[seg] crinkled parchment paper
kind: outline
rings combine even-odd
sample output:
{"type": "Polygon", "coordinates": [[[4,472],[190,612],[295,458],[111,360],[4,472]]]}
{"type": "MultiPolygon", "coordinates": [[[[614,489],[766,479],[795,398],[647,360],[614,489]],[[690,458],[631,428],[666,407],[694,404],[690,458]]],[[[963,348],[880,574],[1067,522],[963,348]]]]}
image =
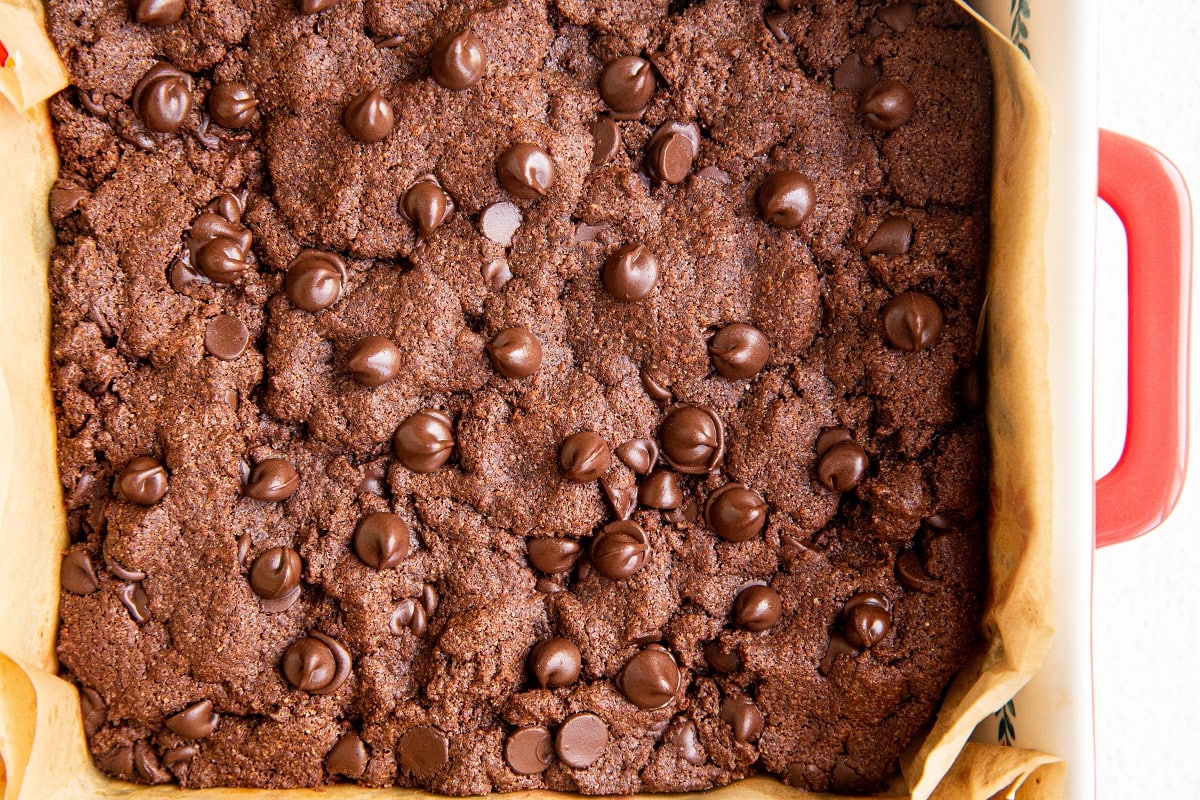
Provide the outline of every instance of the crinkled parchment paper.
{"type": "MultiPolygon", "coordinates": [[[[993,236],[985,339],[989,377],[988,417],[992,448],[990,547],[991,586],[983,623],[986,644],[957,677],[930,732],[903,757],[903,771],[885,797],[947,800],[1061,797],[1064,763],[1053,755],[965,742],[975,726],[1011,698],[1038,669],[1052,635],[1050,612],[1051,465],[1044,257],[1042,247],[1047,199],[1049,121],[1046,103],[1029,63],[1001,36],[988,28],[986,38],[995,75],[995,149],[992,212],[993,236]]],[[[60,559],[67,540],[55,459],[53,404],[48,378],[50,313],[46,274],[54,236],[45,210],[57,163],[44,100],[68,80],[45,34],[38,0],[0,0],[0,39],[12,55],[9,66],[0,68],[0,340],[0,659],[0,789],[4,800],[179,797],[178,787],[143,787],[110,779],[93,768],[86,748],[76,688],[56,676],[55,645],[60,559]]],[[[194,790],[194,799],[254,798],[356,800],[382,796],[415,800],[432,796],[412,790],[374,790],[342,785],[318,791],[194,790]]],[[[808,796],[768,778],[755,778],[706,794],[713,800],[781,800],[808,796]]],[[[546,792],[522,792],[526,798],[564,797],[546,792]]]]}

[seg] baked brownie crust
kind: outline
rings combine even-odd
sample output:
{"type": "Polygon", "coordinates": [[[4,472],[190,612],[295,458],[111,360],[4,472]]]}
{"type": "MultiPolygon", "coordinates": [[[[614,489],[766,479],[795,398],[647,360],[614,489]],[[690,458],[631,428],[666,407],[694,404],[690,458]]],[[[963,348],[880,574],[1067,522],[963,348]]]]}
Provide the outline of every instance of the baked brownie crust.
{"type": "Polygon", "coordinates": [[[89,744],[102,770],[128,780],[189,786],[313,787],[343,779],[466,795],[538,787],[598,794],[705,789],[765,770],[806,789],[868,790],[887,778],[975,643],[982,588],[986,445],[974,369],[987,247],[991,75],[974,25],[950,2],[681,2],[273,0],[50,0],[47,21],[75,85],[51,101],[63,172],[50,201],[59,236],[51,273],[60,466],[73,542],[64,559],[59,654],[64,675],[80,685],[89,744]]]}

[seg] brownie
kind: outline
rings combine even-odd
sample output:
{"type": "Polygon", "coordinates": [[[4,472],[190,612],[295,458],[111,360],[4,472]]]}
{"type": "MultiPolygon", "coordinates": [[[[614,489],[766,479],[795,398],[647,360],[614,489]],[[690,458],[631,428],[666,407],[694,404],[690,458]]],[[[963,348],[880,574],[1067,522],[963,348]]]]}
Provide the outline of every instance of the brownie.
{"type": "Polygon", "coordinates": [[[991,76],[976,26],[950,1],[597,0],[49,0],[47,22],[74,83],[50,103],[63,168],[49,203],[58,234],[51,275],[59,460],[69,523],[58,646],[62,675],[79,685],[88,744],[105,773],[138,782],[284,788],[352,781],[461,795],[540,788],[599,794],[706,789],[763,771],[808,790],[868,791],[886,781],[975,645],[983,592],[987,445],[976,366],[988,237],[991,76]]]}

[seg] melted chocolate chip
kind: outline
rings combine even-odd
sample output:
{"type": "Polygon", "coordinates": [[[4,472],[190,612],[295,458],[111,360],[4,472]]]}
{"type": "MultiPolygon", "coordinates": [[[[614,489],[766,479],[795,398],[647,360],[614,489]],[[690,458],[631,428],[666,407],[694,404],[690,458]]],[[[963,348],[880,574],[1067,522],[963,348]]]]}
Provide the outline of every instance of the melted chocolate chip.
{"type": "Polygon", "coordinates": [[[894,348],[911,352],[916,352],[934,346],[940,338],[943,325],[943,317],[941,309],[935,300],[924,293],[913,291],[908,291],[894,297],[882,310],[882,319],[884,334],[894,348]]]}
{"type": "Polygon", "coordinates": [[[53,222],[60,222],[78,209],[79,204],[90,196],[89,192],[79,187],[63,186],[56,186],[49,194],[49,212],[53,222]]]}
{"type": "Polygon", "coordinates": [[[649,544],[645,533],[641,527],[632,521],[623,520],[610,523],[603,528],[593,539],[589,554],[591,563],[602,576],[614,580],[624,579],[640,570],[644,565],[649,554],[649,544]]]}
{"type": "Polygon", "coordinates": [[[160,133],[172,133],[180,128],[192,109],[192,78],[167,62],[157,62],[147,70],[134,89],[131,103],[137,115],[149,130],[160,133]]]}
{"type": "Polygon", "coordinates": [[[540,571],[549,574],[565,574],[574,566],[582,547],[576,540],[561,538],[532,538],[527,541],[528,558],[531,564],[540,571]]]}
{"type": "Polygon", "coordinates": [[[88,687],[81,687],[79,690],[80,698],[81,716],[85,731],[89,737],[94,735],[107,721],[107,706],[100,695],[94,690],[88,687]]]}
{"type": "Polygon", "coordinates": [[[591,431],[583,431],[570,435],[560,448],[559,461],[564,477],[575,483],[587,483],[597,479],[607,471],[611,464],[611,452],[608,444],[601,436],[591,431]]]}
{"type": "Polygon", "coordinates": [[[391,569],[399,565],[408,554],[410,546],[410,535],[408,526],[400,516],[389,512],[377,512],[365,516],[357,525],[353,539],[353,545],[356,555],[367,565],[377,570],[391,569]]]}
{"type": "Polygon", "coordinates": [[[322,250],[308,249],[302,251],[288,266],[285,281],[285,290],[293,305],[305,311],[314,312],[332,306],[341,298],[347,275],[345,262],[336,254],[322,250]]]}
{"type": "Polygon", "coordinates": [[[910,550],[901,554],[897,559],[896,570],[897,576],[901,584],[911,591],[930,593],[937,591],[941,586],[940,582],[930,576],[916,551],[910,550]]]}
{"type": "Polygon", "coordinates": [[[542,360],[542,351],[541,344],[531,332],[524,328],[507,328],[500,331],[486,347],[490,359],[496,371],[508,378],[519,379],[529,377],[540,367],[542,360]]]}
{"type": "Polygon", "coordinates": [[[165,27],[179,20],[182,16],[186,9],[186,0],[131,0],[130,9],[134,18],[139,23],[153,27],[165,27]]]}
{"type": "Polygon", "coordinates": [[[609,738],[608,727],[597,715],[589,712],[581,712],[569,716],[558,730],[555,739],[555,748],[559,758],[567,766],[578,769],[584,769],[595,763],[603,754],[607,746],[609,738]]]}
{"type": "Polygon", "coordinates": [[[245,324],[237,317],[229,314],[220,314],[208,322],[205,332],[204,341],[205,349],[212,355],[219,359],[228,361],[238,358],[245,350],[249,343],[249,331],[245,324]]]}
{"type": "Polygon", "coordinates": [[[913,235],[913,226],[908,220],[900,216],[889,216],[883,220],[864,248],[864,255],[902,255],[907,253],[911,247],[913,235]]]}
{"type": "Polygon", "coordinates": [[[184,738],[196,740],[205,738],[214,732],[219,722],[219,715],[214,712],[211,700],[206,699],[191,705],[179,712],[166,718],[164,724],[171,731],[184,738]]]}
{"type": "Polygon", "coordinates": [[[883,79],[865,92],[859,105],[859,111],[869,126],[881,131],[893,131],[907,123],[914,113],[915,99],[910,90],[901,82],[891,79],[883,79]]]}
{"type": "Polygon", "coordinates": [[[628,440],[618,447],[615,452],[620,460],[638,474],[646,475],[650,473],[658,459],[658,445],[653,439],[643,438],[628,440]]]}
{"type": "Polygon", "coordinates": [[[258,463],[250,473],[247,481],[243,488],[243,494],[253,499],[270,502],[277,502],[285,500],[292,496],[299,487],[299,476],[294,466],[289,462],[280,458],[268,458],[258,463]]]}
{"type": "Polygon", "coordinates": [[[351,665],[349,653],[339,642],[317,631],[312,631],[309,636],[296,640],[285,650],[281,662],[281,670],[291,685],[300,690],[319,695],[331,694],[341,687],[349,676],[351,665]]]}
{"type": "Polygon", "coordinates": [[[142,624],[150,620],[151,615],[148,598],[140,583],[127,583],[119,587],[118,595],[122,603],[126,608],[135,623],[142,624]]]}
{"type": "Polygon", "coordinates": [[[527,199],[537,199],[544,196],[553,184],[556,174],[555,162],[549,152],[536,145],[522,142],[514,144],[502,153],[497,160],[496,167],[498,180],[505,189],[518,198],[527,199]]]}
{"type": "Polygon", "coordinates": [[[577,680],[581,669],[581,655],[577,646],[567,638],[555,637],[539,642],[532,650],[529,657],[529,670],[535,682],[543,689],[569,686],[577,680]]]}
{"type": "Polygon", "coordinates": [[[644,299],[654,291],[658,278],[659,267],[657,258],[643,245],[639,243],[625,245],[610,255],[606,261],[603,270],[603,281],[610,294],[618,300],[628,302],[644,299]]]}
{"type": "Polygon", "coordinates": [[[119,498],[127,502],[145,506],[154,505],[164,497],[168,489],[168,476],[166,470],[157,460],[147,457],[138,457],[131,460],[117,477],[115,491],[119,498]]]}
{"type": "Polygon", "coordinates": [[[715,469],[723,462],[725,453],[724,426],[720,418],[714,410],[706,406],[692,405],[682,405],[670,410],[659,427],[659,438],[662,455],[669,465],[678,471],[689,474],[702,474],[715,469]]]}
{"type": "Polygon", "coordinates": [[[230,129],[236,129],[248,127],[253,118],[253,112],[258,103],[247,86],[238,82],[227,81],[215,83],[208,94],[207,103],[210,115],[217,124],[230,129]]]}
{"type": "Polygon", "coordinates": [[[739,380],[751,378],[765,366],[770,355],[770,345],[765,335],[758,329],[751,325],[743,323],[732,323],[719,330],[708,342],[708,352],[714,368],[723,377],[739,380]]]}
{"type": "Polygon", "coordinates": [[[740,742],[756,742],[763,730],[764,721],[761,713],[752,699],[743,695],[739,695],[727,698],[722,703],[720,709],[720,718],[730,726],[732,738],[740,742]]]}
{"type": "Polygon", "coordinates": [[[479,82],[485,72],[487,64],[487,54],[483,42],[470,31],[459,31],[445,35],[436,42],[430,55],[431,75],[440,86],[455,91],[465,90],[479,82]]]}
{"type": "Polygon", "coordinates": [[[652,508],[663,510],[678,509],[683,503],[683,491],[678,473],[664,470],[660,470],[651,475],[640,485],[638,493],[638,500],[642,505],[652,508]]]}
{"type": "Polygon", "coordinates": [[[341,775],[355,780],[361,778],[365,772],[368,761],[368,754],[364,743],[359,735],[353,730],[340,737],[333,747],[329,750],[325,757],[324,763],[327,773],[331,775],[341,775]]]}
{"type": "Polygon", "coordinates": [[[726,651],[718,641],[709,641],[704,644],[703,652],[706,663],[716,672],[723,674],[730,674],[735,673],[741,669],[741,661],[737,653],[726,651]]]}
{"type": "Polygon", "coordinates": [[[838,658],[843,655],[857,655],[859,651],[840,633],[833,633],[830,638],[828,646],[819,666],[819,672],[823,675],[830,674],[838,658]]]}
{"type": "Polygon", "coordinates": [[[842,618],[846,639],[852,645],[868,649],[879,643],[891,629],[891,603],[885,596],[871,592],[855,594],[846,603],[843,609],[842,618]]]}
{"type": "Polygon", "coordinates": [[[61,587],[74,594],[87,595],[99,589],[99,583],[90,554],[85,549],[72,549],[62,560],[60,576],[61,587]]]}
{"type": "Polygon", "coordinates": [[[865,65],[858,54],[851,54],[845,58],[833,74],[833,87],[838,90],[859,93],[866,90],[878,82],[880,75],[878,67],[865,65]]]}
{"type": "Polygon", "coordinates": [[[707,525],[722,538],[731,542],[745,542],[759,535],[765,524],[767,515],[767,504],[760,494],[739,483],[728,483],[716,490],[709,498],[705,505],[704,514],[707,525]]]}
{"type": "Polygon", "coordinates": [[[908,0],[902,0],[883,7],[876,14],[877,18],[897,33],[903,33],[916,21],[916,8],[913,3],[908,0]]]}
{"type": "Polygon", "coordinates": [[[806,175],[794,170],[783,170],[771,173],[761,185],[755,198],[760,215],[766,222],[784,229],[795,229],[811,214],[816,202],[816,192],[814,184],[806,175]]]}
{"type": "Polygon", "coordinates": [[[436,471],[448,461],[455,445],[451,420],[445,412],[437,409],[426,409],[410,416],[398,427],[393,437],[393,449],[402,465],[416,472],[427,473],[436,471]]]}
{"type": "Polygon", "coordinates": [[[773,626],[779,621],[782,612],[781,601],[777,592],[768,586],[757,584],[746,587],[735,597],[733,617],[734,624],[746,630],[758,632],[766,630],[773,626]]]}
{"type": "Polygon", "coordinates": [[[448,219],[454,210],[454,203],[447,193],[434,180],[424,179],[413,184],[401,197],[400,208],[405,217],[417,224],[419,234],[422,239],[427,238],[448,219]]]}
{"type": "Polygon", "coordinates": [[[291,607],[299,597],[303,565],[300,555],[290,547],[274,547],[265,551],[256,558],[250,570],[250,582],[252,590],[263,600],[262,607],[269,613],[279,613],[291,607]]]}
{"type": "Polygon", "coordinates": [[[679,668],[673,656],[664,648],[658,645],[650,645],[632,657],[619,672],[614,681],[616,688],[632,703],[644,710],[663,708],[673,701],[680,688],[681,677],[679,668]]]}
{"type": "Polygon", "coordinates": [[[505,761],[514,772],[523,775],[537,774],[546,770],[552,762],[554,752],[551,734],[545,727],[531,726],[518,729],[509,735],[504,746],[505,761]]]}
{"type": "Polygon", "coordinates": [[[609,108],[623,117],[637,117],[653,96],[657,83],[652,66],[648,61],[636,56],[622,56],[608,63],[601,72],[599,80],[599,91],[602,98],[609,108]]]}
{"type": "Polygon", "coordinates": [[[868,453],[856,442],[848,440],[831,445],[820,457],[817,466],[817,476],[821,483],[831,490],[840,493],[848,492],[857,487],[861,482],[869,465],[868,453]]]}
{"type": "Polygon", "coordinates": [[[592,167],[597,167],[606,163],[614,157],[620,149],[622,140],[619,127],[611,117],[601,115],[591,126],[591,131],[593,138],[593,150],[592,167]]]}
{"type": "Polygon", "coordinates": [[[350,352],[346,362],[346,370],[358,384],[375,389],[387,383],[396,377],[401,368],[401,354],[395,344],[383,336],[372,335],[359,340],[350,352]]]}
{"type": "Polygon", "coordinates": [[[449,743],[445,733],[433,726],[419,726],[406,731],[398,740],[399,763],[402,770],[418,778],[430,778],[445,766],[449,759],[449,743]]]}

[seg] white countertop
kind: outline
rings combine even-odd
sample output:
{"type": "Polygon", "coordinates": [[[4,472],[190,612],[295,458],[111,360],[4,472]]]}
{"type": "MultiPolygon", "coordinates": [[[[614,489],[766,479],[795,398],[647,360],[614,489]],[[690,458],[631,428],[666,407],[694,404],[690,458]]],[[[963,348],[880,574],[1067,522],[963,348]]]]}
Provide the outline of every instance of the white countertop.
{"type": "MultiPolygon", "coordinates": [[[[1098,797],[1104,800],[1163,800],[1200,796],[1200,537],[1200,370],[1195,365],[1200,346],[1199,325],[1192,323],[1192,443],[1188,484],[1178,508],[1165,524],[1142,539],[1099,551],[1095,558],[1093,639],[1094,643],[1098,797]]],[[[1189,181],[1196,200],[1200,195],[1200,7],[1186,0],[1100,0],[1099,118],[1102,126],[1144,140],[1171,158],[1189,181]]],[[[1124,329],[1102,324],[1097,343],[1097,423],[1097,470],[1104,471],[1118,459],[1123,430],[1123,364],[1114,369],[1110,355],[1124,350],[1124,329]]],[[[1098,266],[1097,317],[1106,321],[1123,314],[1124,241],[1114,214],[1102,207],[1098,266]]]]}

